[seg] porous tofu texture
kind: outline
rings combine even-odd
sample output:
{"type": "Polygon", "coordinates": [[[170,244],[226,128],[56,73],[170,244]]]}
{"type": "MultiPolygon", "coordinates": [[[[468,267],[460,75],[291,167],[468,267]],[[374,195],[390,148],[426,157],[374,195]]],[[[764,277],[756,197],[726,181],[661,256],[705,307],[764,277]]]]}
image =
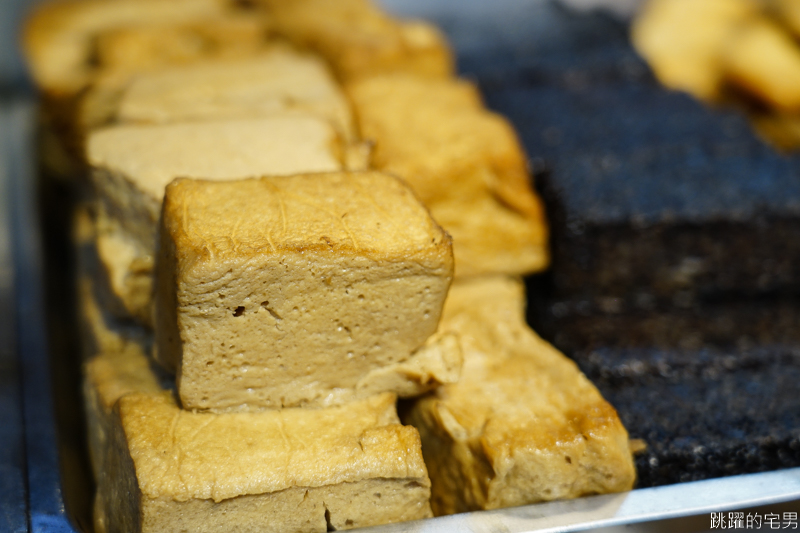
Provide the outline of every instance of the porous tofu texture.
{"type": "Polygon", "coordinates": [[[311,50],[328,60],[339,78],[346,80],[383,72],[408,72],[427,77],[450,77],[454,71],[454,60],[448,44],[437,28],[422,21],[399,21],[390,17],[369,0],[308,0],[285,2],[270,0],[255,0],[257,4],[266,5],[269,15],[274,19],[276,31],[297,45],[311,50]]]}
{"type": "Polygon", "coordinates": [[[88,139],[88,156],[92,171],[92,178],[100,200],[108,215],[116,220],[122,229],[145,250],[154,250],[159,216],[166,185],[177,177],[200,177],[208,179],[228,180],[268,174],[291,174],[299,172],[321,172],[341,169],[342,147],[336,131],[327,121],[311,116],[292,116],[251,119],[222,120],[155,125],[121,125],[97,130],[88,139]]]}
{"type": "Polygon", "coordinates": [[[455,381],[461,361],[456,342],[450,336],[433,336],[452,275],[453,262],[450,239],[400,180],[379,172],[311,174],[224,182],[177,180],[168,186],[164,204],[156,283],[156,356],[164,365],[177,371],[180,397],[185,409],[240,410],[334,403],[387,390],[405,395],[420,393],[443,381],[455,381]]]}
{"type": "Polygon", "coordinates": [[[435,218],[454,238],[457,277],[491,273],[522,274],[544,269],[548,265],[547,228],[541,201],[532,190],[525,157],[512,126],[502,117],[485,110],[474,87],[463,81],[448,79],[428,79],[401,73],[363,78],[345,86],[353,105],[358,127],[363,138],[374,143],[371,160],[372,168],[395,174],[407,181],[435,218]]]}
{"type": "Polygon", "coordinates": [[[334,125],[343,137],[350,139],[354,137],[352,119],[348,103],[322,60],[313,56],[295,52],[285,46],[273,46],[268,50],[253,57],[202,62],[148,71],[126,77],[121,83],[113,76],[104,83],[97,84],[85,100],[84,114],[87,124],[114,120],[121,123],[165,123],[195,120],[251,118],[300,112],[326,119],[334,125]],[[98,104],[111,101],[113,105],[98,104]]]}
{"type": "Polygon", "coordinates": [[[120,532],[213,531],[323,532],[332,528],[345,529],[430,517],[430,484],[420,450],[419,436],[416,429],[398,424],[393,395],[383,394],[339,407],[228,414],[196,413],[179,409],[170,394],[131,393],[119,398],[116,407],[97,499],[96,520],[101,527],[120,532]]]}
{"type": "Polygon", "coordinates": [[[614,410],[572,362],[529,329],[524,320],[524,287],[518,280],[502,277],[487,278],[455,282],[447,299],[440,328],[459,333],[464,351],[464,365],[459,383],[443,386],[414,404],[405,420],[419,429],[423,444],[423,453],[432,479],[432,507],[436,515],[523,505],[542,501],[630,490],[636,478],[626,431],[614,410]]]}
{"type": "Polygon", "coordinates": [[[77,292],[82,353],[85,361],[100,353],[117,352],[125,351],[127,344],[137,344],[143,353],[150,353],[152,344],[152,331],[130,320],[120,318],[116,312],[113,292],[107,284],[105,268],[99,259],[95,241],[97,230],[94,217],[90,213],[86,206],[79,206],[76,210],[73,227],[73,239],[76,246],[76,261],[79,274],[77,292]]]}

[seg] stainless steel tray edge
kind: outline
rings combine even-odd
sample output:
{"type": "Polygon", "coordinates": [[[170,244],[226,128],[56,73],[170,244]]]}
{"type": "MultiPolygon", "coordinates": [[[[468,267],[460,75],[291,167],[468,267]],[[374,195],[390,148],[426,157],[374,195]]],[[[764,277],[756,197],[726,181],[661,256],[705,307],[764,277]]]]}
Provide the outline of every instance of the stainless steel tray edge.
{"type": "Polygon", "coordinates": [[[574,500],[552,502],[500,510],[468,513],[413,522],[363,529],[365,533],[393,533],[397,532],[416,533],[558,533],[692,516],[707,513],[739,510],[800,499],[800,468],[763,473],[743,475],[636,490],[625,493],[581,498],[574,500]]]}

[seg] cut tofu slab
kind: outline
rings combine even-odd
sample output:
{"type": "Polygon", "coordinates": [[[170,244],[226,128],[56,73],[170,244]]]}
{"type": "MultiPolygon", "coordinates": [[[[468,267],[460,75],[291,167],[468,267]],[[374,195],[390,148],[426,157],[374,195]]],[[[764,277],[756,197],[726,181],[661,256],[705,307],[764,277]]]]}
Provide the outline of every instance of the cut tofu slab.
{"type": "Polygon", "coordinates": [[[635,472],[626,431],[614,410],[572,362],[529,329],[524,320],[524,287],[520,281],[502,276],[455,282],[445,305],[440,330],[458,332],[464,349],[464,365],[460,382],[441,387],[412,405],[406,420],[420,430],[424,454],[432,482],[432,508],[437,515],[515,506],[550,500],[630,490],[635,480],[635,472]]]}
{"type": "Polygon", "coordinates": [[[220,0],[122,0],[118,2],[106,2],[102,0],[70,0],[42,4],[31,15],[26,25],[23,37],[24,49],[34,80],[46,93],[62,96],[75,94],[89,83],[94,72],[93,55],[96,36],[103,31],[121,27],[152,24],[183,23],[222,16],[226,11],[232,10],[232,5],[220,0]]]}
{"type": "Polygon", "coordinates": [[[297,45],[311,50],[328,60],[339,78],[345,80],[378,73],[391,72],[407,72],[428,77],[448,77],[454,73],[454,61],[452,53],[444,37],[436,27],[421,21],[401,21],[391,18],[370,0],[307,0],[284,2],[269,0],[258,0],[254,3],[264,6],[275,24],[275,30],[297,45]]]}
{"type": "Polygon", "coordinates": [[[435,223],[407,186],[396,178],[376,172],[311,174],[220,182],[178,179],[168,186],[164,204],[156,281],[156,317],[157,359],[177,372],[179,396],[187,409],[243,410],[337,403],[387,390],[405,396],[420,394],[440,383],[456,381],[461,358],[454,337],[434,335],[452,274],[453,262],[449,236],[435,223]]]}
{"type": "Polygon", "coordinates": [[[512,126],[502,117],[484,109],[477,91],[468,83],[456,80],[428,79],[410,75],[394,74],[363,78],[345,86],[353,105],[362,138],[375,142],[370,162],[373,168],[396,174],[408,182],[439,223],[453,235],[457,277],[491,273],[521,274],[542,270],[548,265],[547,228],[541,201],[532,190],[525,156],[512,126]]]}
{"type": "Polygon", "coordinates": [[[99,483],[96,518],[102,530],[128,532],[195,531],[323,532],[431,517],[429,504],[430,484],[420,451],[419,435],[415,429],[398,423],[392,394],[385,394],[343,406],[324,409],[301,409],[220,415],[180,410],[170,394],[131,393],[118,399],[112,417],[113,429],[106,451],[106,471],[99,483]]]}
{"type": "Polygon", "coordinates": [[[326,119],[332,123],[344,138],[354,138],[352,119],[347,101],[322,60],[313,56],[295,52],[285,46],[273,46],[268,51],[253,57],[202,62],[148,71],[128,76],[121,82],[114,75],[97,85],[85,100],[84,118],[87,125],[115,121],[121,123],[164,123],[216,119],[253,118],[298,112],[326,119]]]}
{"type": "Polygon", "coordinates": [[[164,374],[146,354],[147,349],[141,338],[102,311],[95,299],[94,280],[84,274],[80,282],[80,307],[85,346],[93,348],[83,369],[91,461],[99,488],[95,502],[95,531],[271,531],[321,531],[358,527],[430,517],[430,483],[422,460],[418,432],[413,428],[399,425],[393,394],[378,395],[336,408],[272,411],[250,414],[201,414],[180,410],[174,390],[174,380],[164,374]]]}

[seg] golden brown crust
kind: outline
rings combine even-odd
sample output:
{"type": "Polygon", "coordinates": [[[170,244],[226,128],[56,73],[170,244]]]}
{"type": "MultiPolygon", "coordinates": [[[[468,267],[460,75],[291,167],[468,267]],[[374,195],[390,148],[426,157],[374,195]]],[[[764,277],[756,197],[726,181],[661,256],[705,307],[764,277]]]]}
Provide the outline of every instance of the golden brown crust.
{"type": "Polygon", "coordinates": [[[418,432],[413,428],[399,425],[394,408],[395,396],[384,394],[345,406],[317,410],[301,409],[220,415],[196,413],[180,409],[168,395],[127,394],[119,400],[119,415],[136,469],[140,490],[149,498],[167,497],[179,501],[194,499],[211,499],[217,502],[241,495],[270,493],[293,487],[315,487],[372,478],[412,478],[426,484],[426,469],[421,457],[406,451],[420,448],[418,432]],[[261,475],[252,475],[259,464],[263,470],[261,475]]]}
{"type": "Polygon", "coordinates": [[[423,450],[432,478],[432,505],[436,515],[521,505],[539,501],[632,489],[635,475],[626,432],[614,410],[572,362],[538,337],[525,325],[523,286],[519,281],[501,277],[455,282],[446,303],[440,329],[456,331],[462,339],[465,361],[460,382],[440,387],[435,393],[417,401],[407,420],[419,429],[423,440],[423,450]]]}
{"type": "Polygon", "coordinates": [[[703,100],[714,101],[721,99],[724,77],[722,62],[725,48],[734,37],[740,25],[757,13],[760,8],[759,2],[752,0],[650,0],[644,5],[632,28],[632,38],[635,48],[648,62],[660,81],[667,87],[688,92],[703,100]]]}
{"type": "Polygon", "coordinates": [[[42,3],[28,18],[23,35],[23,48],[34,78],[39,86],[49,93],[68,95],[74,94],[88,83],[94,68],[92,63],[94,39],[98,33],[111,28],[138,24],[179,22],[218,15],[228,9],[223,0],[122,0],[115,2],[107,2],[103,0],[63,0],[58,2],[42,3]]]}
{"type": "Polygon", "coordinates": [[[406,185],[396,178],[376,172],[342,172],[259,178],[232,182],[177,180],[168,186],[163,209],[156,287],[157,359],[177,371],[180,398],[185,408],[223,411],[337,404],[370,394],[387,391],[405,395],[419,394],[441,382],[457,380],[460,358],[456,344],[433,337],[454,269],[450,237],[438,226],[406,185]]]}
{"type": "Polygon", "coordinates": [[[456,276],[464,276],[496,272],[509,273],[525,273],[543,269],[548,265],[547,229],[541,200],[532,191],[524,153],[514,130],[507,120],[484,109],[474,88],[464,81],[429,79],[409,75],[395,74],[365,78],[346,85],[345,89],[351,99],[361,136],[374,143],[371,162],[373,168],[396,174],[407,181],[439,222],[455,237],[456,276]]]}
{"type": "Polygon", "coordinates": [[[216,531],[227,528],[244,531],[326,531],[326,522],[342,529],[430,517],[430,484],[421,454],[418,432],[397,422],[393,395],[385,394],[336,408],[318,410],[294,409],[254,414],[201,414],[179,409],[170,393],[131,392],[117,401],[108,429],[95,512],[96,524],[112,531],[152,533],[171,530],[216,531]]]}
{"type": "Polygon", "coordinates": [[[409,260],[438,266],[451,264],[450,238],[436,223],[407,186],[395,177],[377,172],[301,174],[283,177],[266,177],[228,182],[177,179],[167,186],[163,218],[173,241],[184,256],[179,259],[184,269],[190,269],[194,263],[212,257],[240,257],[255,254],[326,252],[358,255],[393,261],[409,260]]]}
{"type": "Polygon", "coordinates": [[[340,78],[346,80],[382,72],[412,72],[418,75],[436,77],[448,77],[454,73],[454,60],[445,39],[436,28],[426,23],[417,21],[402,23],[390,18],[369,0],[301,0],[286,2],[262,1],[275,19],[276,29],[297,45],[313,50],[328,60],[340,78]]]}

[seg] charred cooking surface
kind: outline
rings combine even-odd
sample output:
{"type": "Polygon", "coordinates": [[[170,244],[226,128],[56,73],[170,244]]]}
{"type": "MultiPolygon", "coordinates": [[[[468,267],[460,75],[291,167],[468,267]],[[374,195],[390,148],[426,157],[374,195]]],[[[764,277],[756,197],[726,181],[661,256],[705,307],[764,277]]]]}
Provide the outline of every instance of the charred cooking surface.
{"type": "Polygon", "coordinates": [[[796,298],[782,297],[768,297],[752,300],[724,300],[698,306],[688,293],[680,293],[672,304],[675,308],[663,310],[654,307],[654,300],[640,294],[632,304],[613,298],[599,298],[576,301],[542,300],[529,309],[529,320],[535,324],[540,332],[565,350],[572,351],[605,347],[628,349],[652,348],[694,350],[713,347],[726,349],[748,347],[756,345],[796,345],[800,340],[800,303],[796,298]]]}
{"type": "Polygon", "coordinates": [[[632,438],[645,439],[648,449],[637,457],[638,484],[642,487],[800,466],[800,397],[796,394],[800,376],[800,351],[798,347],[760,346],[749,350],[728,350],[666,351],[654,349],[624,350],[603,349],[573,354],[582,370],[593,380],[604,395],[617,409],[632,438]]]}
{"type": "Polygon", "coordinates": [[[645,291],[663,299],[687,289],[702,296],[733,292],[753,294],[800,287],[800,246],[795,236],[800,229],[800,156],[780,155],[755,136],[745,118],[736,111],[709,109],[686,95],[661,89],[632,51],[613,45],[603,53],[594,51],[592,62],[565,62],[561,70],[545,61],[530,65],[518,65],[505,82],[497,73],[489,73],[483,86],[489,105],[509,116],[516,126],[538,173],[537,184],[546,198],[553,225],[553,259],[555,289],[560,295],[579,298],[590,292],[613,297],[632,297],[634,291],[645,291]]]}
{"type": "Polygon", "coordinates": [[[528,281],[529,321],[546,338],[570,355],[616,409],[633,437],[646,440],[647,449],[637,456],[638,486],[643,487],[790,467],[800,465],[800,327],[800,249],[796,236],[800,234],[800,156],[779,155],[754,135],[744,116],[733,110],[707,108],[688,96],[661,88],[627,42],[627,28],[601,16],[584,18],[561,13],[561,25],[570,39],[498,55],[490,61],[467,58],[460,67],[476,77],[490,106],[509,117],[519,131],[546,202],[552,231],[553,267],[549,274],[528,281]]]}

